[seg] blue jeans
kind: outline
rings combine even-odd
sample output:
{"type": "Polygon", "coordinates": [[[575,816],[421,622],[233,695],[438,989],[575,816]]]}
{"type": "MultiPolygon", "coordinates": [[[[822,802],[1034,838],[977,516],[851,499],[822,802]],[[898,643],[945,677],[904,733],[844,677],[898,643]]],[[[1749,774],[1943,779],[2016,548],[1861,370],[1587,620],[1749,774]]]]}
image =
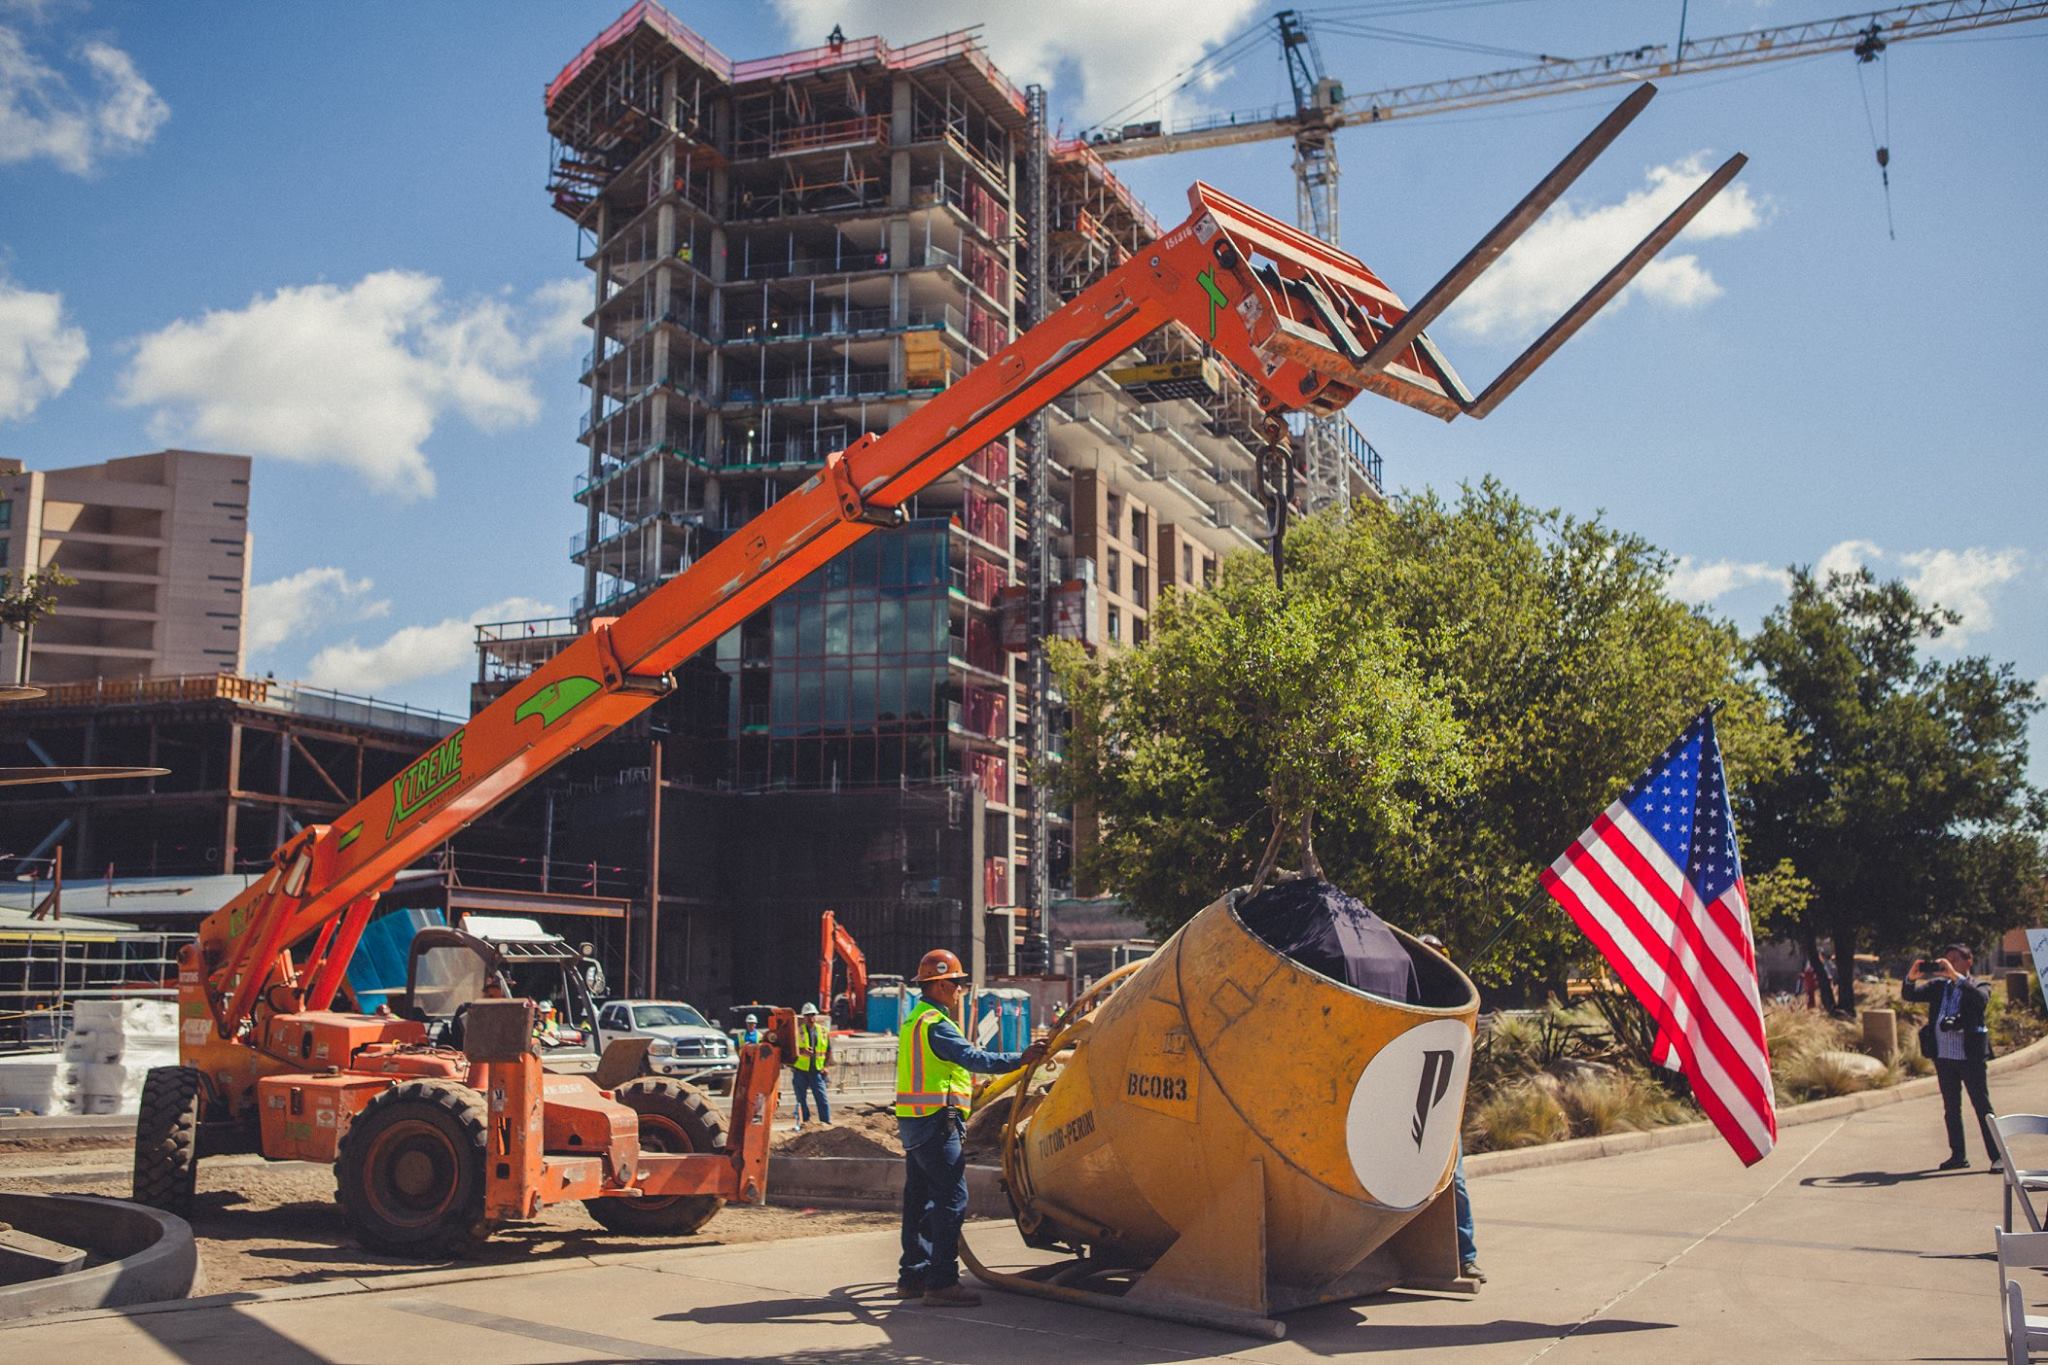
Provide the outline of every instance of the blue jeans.
{"type": "Polygon", "coordinates": [[[1462,1165],[1462,1143],[1460,1148],[1453,1179],[1455,1217],[1460,1263],[1476,1261],[1475,1228],[1462,1165]]]}
{"type": "Polygon", "coordinates": [[[921,1284],[927,1290],[944,1288],[959,1283],[958,1242],[968,1203],[966,1164],[960,1140],[964,1125],[957,1110],[948,1109],[938,1116],[922,1140],[907,1147],[902,1219],[902,1254],[899,1263],[899,1283],[921,1284]]]}
{"type": "Polygon", "coordinates": [[[820,1121],[830,1124],[830,1108],[826,1093],[825,1074],[822,1070],[805,1070],[793,1069],[792,1074],[796,1105],[800,1122],[808,1121],[810,1111],[806,1104],[807,1096],[814,1102],[820,1121]]]}

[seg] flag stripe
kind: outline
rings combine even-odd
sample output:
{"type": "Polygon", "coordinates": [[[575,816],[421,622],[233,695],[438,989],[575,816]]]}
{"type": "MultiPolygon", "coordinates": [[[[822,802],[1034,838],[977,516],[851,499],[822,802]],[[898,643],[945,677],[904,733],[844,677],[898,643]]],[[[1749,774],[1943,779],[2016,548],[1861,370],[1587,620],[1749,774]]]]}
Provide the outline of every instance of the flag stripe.
{"type": "Polygon", "coordinates": [[[1757,987],[1753,934],[1738,847],[1711,713],[1704,713],[1543,873],[1543,886],[1581,928],[1656,1022],[1655,1058],[1682,1068],[1702,1109],[1746,1165],[1761,1159],[1776,1143],[1775,1097],[1757,987]]]}
{"type": "MultiPolygon", "coordinates": [[[[1754,1072],[1767,1076],[1760,1026],[1760,1010],[1753,996],[1742,989],[1726,962],[1714,956],[1699,925],[1703,907],[1674,867],[1667,875],[1656,863],[1670,867],[1662,849],[1649,840],[1635,840],[1629,827],[1636,823],[1626,812],[1622,821],[1609,821],[1600,845],[1618,856],[1626,868],[1652,890],[1659,914],[1644,916],[1652,939],[1677,951],[1679,934],[1694,956],[1688,975],[1712,988],[1703,997],[1717,1026],[1731,1039],[1747,1039],[1752,1054],[1744,1059],[1754,1072]]],[[[1615,869],[1602,867],[1618,882],[1615,869]]]]}
{"type": "Polygon", "coordinates": [[[1607,916],[1590,906],[1589,911],[1611,926],[1610,937],[1622,946],[1671,1013],[1679,1031],[1695,1042],[1694,1055],[1713,1060],[1718,1089],[1733,1088],[1751,1106],[1761,1106],[1768,1088],[1767,1068],[1761,1065],[1761,1047],[1752,1041],[1748,1050],[1742,1047],[1742,1027],[1709,982],[1703,991],[1704,968],[1685,931],[1689,920],[1673,906],[1658,906],[1647,879],[1620,880],[1599,855],[1614,850],[1610,839],[1595,837],[1586,856],[1572,859],[1575,872],[1584,877],[1607,916]]]}
{"type": "Polygon", "coordinates": [[[1706,1014],[1694,981],[1682,970],[1668,970],[1668,953],[1658,952],[1664,947],[1594,860],[1569,860],[1563,878],[1581,907],[1572,916],[1618,970],[1626,966],[1625,982],[1648,1007],[1688,1061],[1685,1068],[1705,1109],[1710,1097],[1726,1112],[1733,1114],[1755,1143],[1763,1143],[1766,1128],[1755,1116],[1764,1099],[1755,1077],[1722,1031],[1706,1014]]]}
{"type": "MultiPolygon", "coordinates": [[[[1689,1037],[1681,1027],[1668,1027],[1663,1035],[1666,1048],[1678,1057],[1681,1069],[1693,1082],[1693,1095],[1702,1110],[1746,1165],[1753,1164],[1770,1150],[1771,1143],[1758,1134],[1753,1112],[1746,1121],[1747,1104],[1731,1108],[1713,1087],[1701,1083],[1703,1068],[1689,1037]]],[[[1596,922],[1581,922],[1581,927],[1616,964],[1616,968],[1640,999],[1648,999],[1645,985],[1630,966],[1623,966],[1618,944],[1596,922]]]]}

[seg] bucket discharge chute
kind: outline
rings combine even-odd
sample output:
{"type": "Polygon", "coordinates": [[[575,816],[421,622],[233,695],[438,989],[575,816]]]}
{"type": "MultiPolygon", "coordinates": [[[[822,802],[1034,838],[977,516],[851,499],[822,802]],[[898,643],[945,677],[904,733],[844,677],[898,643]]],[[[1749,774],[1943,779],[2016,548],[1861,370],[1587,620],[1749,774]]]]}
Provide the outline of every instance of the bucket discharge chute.
{"type": "Polygon", "coordinates": [[[1074,1297],[1127,1311],[1280,1336],[1273,1313],[1395,1288],[1460,1289],[1449,1185],[1457,1153],[1478,1003],[1471,981],[1439,955],[1398,934],[1417,971],[1419,1004],[1361,992],[1289,958],[1251,930],[1237,912],[1246,894],[1236,890],[1205,908],[1091,1009],[1077,1010],[1060,1031],[1073,1046],[1050,1086],[1014,1100],[1003,1168],[1021,1232],[1033,1247],[1072,1249],[1083,1262],[1045,1277],[974,1270],[1002,1287],[1074,1297]],[[1076,1283],[1077,1268],[1102,1278],[1093,1293],[1076,1283]]]}

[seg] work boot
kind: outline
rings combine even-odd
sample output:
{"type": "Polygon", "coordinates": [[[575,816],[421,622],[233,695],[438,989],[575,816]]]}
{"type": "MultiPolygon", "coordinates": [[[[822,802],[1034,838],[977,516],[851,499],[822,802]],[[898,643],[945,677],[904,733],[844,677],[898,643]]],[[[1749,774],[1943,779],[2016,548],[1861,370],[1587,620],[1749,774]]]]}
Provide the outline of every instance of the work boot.
{"type": "Polygon", "coordinates": [[[928,1307],[960,1307],[977,1306],[982,1302],[980,1294],[956,1284],[926,1289],[921,1302],[928,1307]]]}
{"type": "Polygon", "coordinates": [[[1480,1283],[1486,1282],[1487,1278],[1476,1259],[1466,1259],[1461,1266],[1461,1277],[1480,1283]]]}
{"type": "Polygon", "coordinates": [[[1966,1156],[1955,1155],[1941,1162],[1936,1169],[1940,1171],[1947,1171],[1967,1169],[1970,1163],[1966,1156]]]}
{"type": "Polygon", "coordinates": [[[926,1292],[922,1282],[910,1280],[899,1280],[895,1285],[891,1295],[897,1300],[908,1300],[921,1298],[926,1292]]]}

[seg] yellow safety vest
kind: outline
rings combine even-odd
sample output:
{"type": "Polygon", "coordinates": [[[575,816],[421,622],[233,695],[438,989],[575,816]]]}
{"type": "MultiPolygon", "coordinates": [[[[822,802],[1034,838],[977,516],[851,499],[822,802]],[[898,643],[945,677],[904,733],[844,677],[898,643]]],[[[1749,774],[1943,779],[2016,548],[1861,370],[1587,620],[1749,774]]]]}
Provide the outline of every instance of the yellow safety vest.
{"type": "Polygon", "coordinates": [[[895,1111],[899,1118],[925,1117],[946,1108],[957,1108],[964,1118],[971,1110],[972,1075],[965,1066],[944,1061],[931,1049],[929,1035],[932,1026],[950,1017],[928,1002],[921,1002],[900,1030],[895,1111]]]}
{"type": "Polygon", "coordinates": [[[797,1056],[793,1064],[794,1069],[799,1071],[822,1070],[828,1047],[828,1037],[815,1023],[800,1023],[798,1027],[798,1040],[797,1056]]]}

